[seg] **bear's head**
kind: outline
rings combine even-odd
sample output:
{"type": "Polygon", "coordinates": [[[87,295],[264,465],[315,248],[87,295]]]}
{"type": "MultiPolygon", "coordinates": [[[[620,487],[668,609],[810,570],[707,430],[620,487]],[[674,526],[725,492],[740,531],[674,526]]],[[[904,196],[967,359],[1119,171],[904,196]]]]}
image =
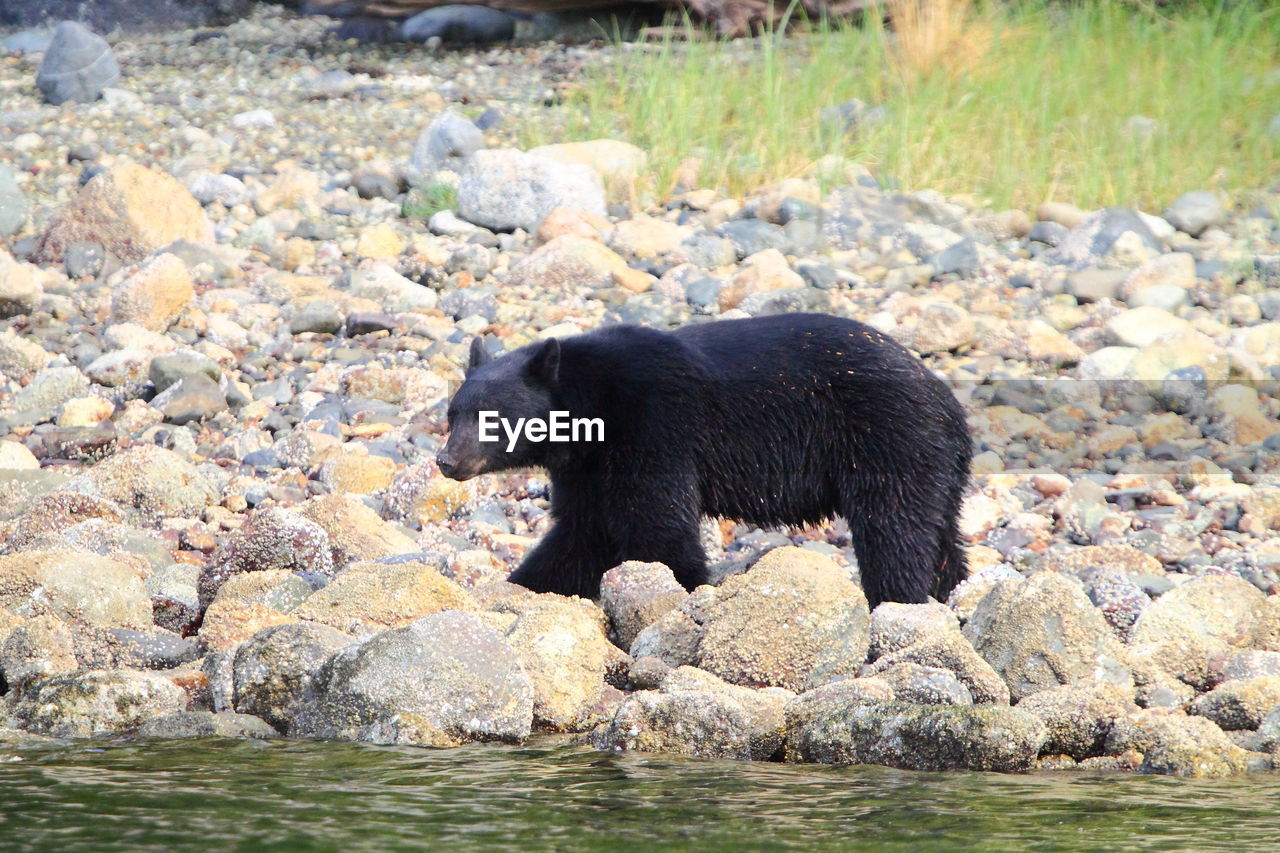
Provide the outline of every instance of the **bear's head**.
{"type": "Polygon", "coordinates": [[[469,365],[465,380],[451,400],[448,410],[449,437],[437,460],[440,471],[452,480],[466,480],[482,474],[543,464],[549,446],[530,440],[519,426],[535,419],[548,420],[559,396],[560,342],[555,338],[523,347],[492,361],[478,338],[472,341],[469,365]]]}

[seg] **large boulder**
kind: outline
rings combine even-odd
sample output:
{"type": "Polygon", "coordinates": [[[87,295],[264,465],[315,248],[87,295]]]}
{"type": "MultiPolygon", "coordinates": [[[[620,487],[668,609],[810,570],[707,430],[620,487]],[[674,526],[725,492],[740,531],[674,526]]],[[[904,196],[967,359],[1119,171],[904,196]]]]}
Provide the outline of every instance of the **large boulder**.
{"type": "Polygon", "coordinates": [[[369,635],[406,625],[426,615],[445,610],[473,610],[477,607],[466,590],[440,573],[437,566],[414,560],[393,563],[359,562],[348,565],[333,581],[315,592],[291,613],[296,617],[330,626],[357,636],[369,635]]]}
{"type": "Polygon", "coordinates": [[[753,689],[732,685],[710,674],[691,667],[680,667],[669,673],[658,691],[638,691],[628,695],[617,710],[611,723],[596,734],[594,741],[599,748],[669,753],[711,758],[768,760],[782,748],[786,704],[795,694],[779,688],[753,689]]]}
{"type": "Polygon", "coordinates": [[[964,635],[978,652],[1007,681],[1013,701],[1062,684],[1098,680],[1121,686],[1133,685],[1123,646],[1112,632],[1101,612],[1093,605],[1079,584],[1055,572],[1039,572],[1027,579],[998,582],[978,606],[964,628],[964,635]]]}
{"type": "Polygon", "coordinates": [[[258,716],[283,732],[289,728],[295,707],[309,697],[315,675],[325,661],[338,651],[353,642],[352,638],[330,627],[306,622],[296,622],[267,628],[255,634],[236,648],[233,663],[233,703],[237,711],[258,716]]]}
{"type": "Polygon", "coordinates": [[[870,616],[864,593],[832,559],[802,548],[784,547],[769,552],[746,572],[727,579],[719,588],[715,600],[705,609],[705,632],[697,651],[698,666],[734,684],[753,687],[774,686],[800,692],[838,678],[855,675],[867,656],[870,616]]]}
{"type": "Polygon", "coordinates": [[[331,494],[311,499],[296,509],[297,514],[319,525],[329,535],[332,565],[339,569],[355,561],[373,561],[418,550],[415,541],[393,525],[383,520],[371,509],[355,498],[341,494],[331,494]]]}
{"type": "Polygon", "coordinates": [[[67,485],[68,489],[108,500],[133,512],[139,521],[156,524],[163,518],[199,516],[207,506],[217,502],[219,495],[214,485],[185,458],[177,453],[152,444],[135,444],[110,456],[92,467],[67,485]]]}
{"type": "Polygon", "coordinates": [[[58,105],[68,102],[90,102],[99,98],[105,88],[116,85],[120,78],[120,69],[111,48],[106,41],[79,22],[66,20],[59,23],[37,69],[36,86],[50,103],[58,105]]]}
{"type": "Polygon", "coordinates": [[[497,231],[507,231],[520,228],[533,233],[544,217],[555,207],[564,207],[601,216],[606,214],[604,188],[597,173],[590,167],[575,163],[569,163],[512,149],[477,150],[466,160],[458,190],[458,213],[466,221],[497,231]]]}
{"type": "Polygon", "coordinates": [[[1266,598],[1260,590],[1238,577],[1214,574],[1191,579],[1163,594],[1144,610],[1134,626],[1130,642],[1135,649],[1145,649],[1156,657],[1163,670],[1200,689],[1207,689],[1215,680],[1210,661],[1228,655],[1233,648],[1249,645],[1266,610],[1266,598]]]}
{"type": "Polygon", "coordinates": [[[126,162],[92,178],[40,235],[34,258],[41,263],[61,263],[66,247],[79,242],[96,242],[124,262],[138,261],[177,240],[205,243],[213,242],[212,228],[201,206],[179,182],[165,172],[126,162]]]}
{"type": "Polygon", "coordinates": [[[315,698],[301,709],[292,733],[307,736],[372,742],[451,746],[470,741],[521,741],[531,733],[535,689],[518,662],[514,648],[477,614],[446,610],[425,617],[405,627],[389,631],[338,652],[324,666],[314,681],[315,698]]]}
{"type": "Polygon", "coordinates": [[[1024,697],[1017,708],[1038,717],[1046,726],[1047,736],[1043,749],[1046,754],[1065,754],[1078,761],[1103,754],[1107,738],[1116,719],[1138,710],[1131,698],[1112,685],[1096,683],[1066,684],[1024,697]]]}
{"type": "Polygon", "coordinates": [[[214,712],[197,710],[173,713],[152,718],[143,723],[136,733],[140,738],[169,739],[202,738],[216,737],[227,738],[271,739],[278,736],[278,732],[260,718],[254,716],[232,712],[214,712]]]}
{"type": "Polygon", "coordinates": [[[676,580],[670,569],[661,563],[649,563],[637,561],[627,561],[605,573],[601,581],[600,593],[601,605],[608,616],[613,637],[620,647],[629,648],[641,631],[684,601],[688,594],[676,580]]]}
{"type": "Polygon", "coordinates": [[[240,527],[226,538],[201,571],[199,585],[200,603],[203,608],[212,601],[219,587],[233,575],[245,572],[276,570],[313,574],[328,578],[335,574],[329,536],[321,526],[298,514],[275,507],[266,507],[252,513],[240,527]]]}
{"type": "Polygon", "coordinates": [[[145,629],[151,626],[151,604],[142,580],[133,564],[109,557],[75,551],[30,551],[0,557],[0,610],[29,615],[52,615],[73,624],[91,627],[145,629]]]}
{"type": "Polygon", "coordinates": [[[1010,701],[1009,689],[1002,677],[973,647],[959,632],[947,630],[935,636],[927,636],[908,646],[882,656],[864,670],[864,675],[874,677],[892,668],[910,664],[941,669],[951,672],[969,691],[974,703],[1008,705],[1010,701]]]}
{"type": "Polygon", "coordinates": [[[266,570],[234,575],[218,589],[217,594],[204,612],[199,629],[199,641],[210,650],[230,649],[267,627],[298,621],[291,613],[311,592],[311,586],[296,574],[280,570],[266,570]]]}
{"type": "Polygon", "coordinates": [[[123,670],[111,671],[90,670],[55,676],[38,682],[21,695],[13,707],[13,716],[19,727],[32,732],[60,737],[86,737],[129,734],[154,717],[186,710],[188,699],[186,692],[173,681],[158,674],[123,670]]]}
{"type": "Polygon", "coordinates": [[[885,655],[905,648],[927,638],[934,638],[951,633],[959,634],[960,624],[953,611],[945,605],[935,601],[923,604],[908,604],[893,602],[883,602],[871,612],[869,657],[873,661],[885,655]]]}
{"type": "Polygon", "coordinates": [[[788,710],[786,753],[787,761],[841,764],[876,764],[913,770],[952,770],[959,769],[1009,772],[1027,769],[1038,755],[1046,737],[1046,728],[1036,716],[1015,708],[998,706],[914,705],[899,702],[869,703],[855,696],[845,702],[795,704],[788,710]]]}
{"type": "Polygon", "coordinates": [[[1105,750],[1109,756],[1132,751],[1142,755],[1138,771],[1157,774],[1206,778],[1223,777],[1245,772],[1250,764],[1249,754],[1230,740],[1218,726],[1206,718],[1162,710],[1147,709],[1116,718],[1107,739],[1105,750]]]}
{"type": "Polygon", "coordinates": [[[616,658],[615,653],[606,637],[604,614],[590,602],[556,595],[540,595],[529,599],[512,597],[495,605],[498,612],[513,612],[517,616],[506,633],[506,638],[534,689],[534,723],[541,729],[556,731],[583,731],[598,723],[607,670],[616,658]]]}
{"type": "Polygon", "coordinates": [[[42,678],[73,671],[78,668],[74,637],[65,622],[54,616],[45,614],[30,618],[11,617],[18,623],[9,631],[2,627],[6,617],[0,617],[0,680],[11,689],[22,689],[42,678]]]}
{"type": "Polygon", "coordinates": [[[1280,706],[1280,676],[1261,676],[1227,681],[1211,691],[1200,696],[1189,705],[1188,713],[1207,718],[1225,730],[1256,730],[1269,713],[1280,706]]]}

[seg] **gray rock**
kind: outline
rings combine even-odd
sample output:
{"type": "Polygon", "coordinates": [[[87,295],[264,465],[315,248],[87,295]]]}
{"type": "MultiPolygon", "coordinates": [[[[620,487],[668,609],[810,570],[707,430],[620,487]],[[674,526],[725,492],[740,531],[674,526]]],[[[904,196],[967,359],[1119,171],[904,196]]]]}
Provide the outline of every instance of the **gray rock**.
{"type": "Polygon", "coordinates": [[[29,206],[25,196],[14,178],[11,170],[6,166],[0,164],[0,237],[8,237],[17,233],[26,223],[29,212],[29,206]]]}
{"type": "Polygon", "coordinates": [[[491,271],[493,262],[490,250],[484,246],[472,243],[468,243],[459,247],[451,253],[444,266],[446,273],[450,275],[463,271],[470,273],[475,280],[480,281],[487,277],[491,271]]]}
{"type": "Polygon", "coordinates": [[[559,596],[542,596],[529,600],[510,599],[496,606],[500,612],[517,612],[516,622],[506,631],[506,641],[515,651],[520,667],[534,688],[534,724],[540,730],[571,732],[588,731],[608,718],[601,715],[606,673],[615,662],[620,670],[630,663],[606,638],[604,620],[599,609],[587,602],[559,596]]]}
{"type": "Polygon", "coordinates": [[[53,38],[37,71],[36,84],[49,102],[58,105],[68,101],[87,102],[97,100],[104,88],[115,86],[120,78],[120,71],[112,50],[105,40],[76,21],[62,21],[55,29],[53,38]]]}
{"type": "Polygon", "coordinates": [[[441,210],[432,215],[428,221],[428,230],[433,234],[441,236],[449,236],[465,238],[477,233],[482,233],[481,229],[474,225],[459,218],[453,210],[441,210]]]}
{"type": "Polygon", "coordinates": [[[399,183],[389,176],[381,173],[373,172],[361,172],[354,177],[352,184],[358,195],[363,199],[372,199],[379,198],[394,200],[400,195],[399,183]]]}
{"type": "Polygon", "coordinates": [[[1033,226],[1028,236],[1029,241],[1042,243],[1054,247],[1058,246],[1066,237],[1069,232],[1068,228],[1060,223],[1045,220],[1036,222],[1033,226]]]}
{"type": "Polygon", "coordinates": [[[497,231],[509,231],[519,227],[533,233],[541,221],[554,207],[565,207],[602,217],[606,215],[604,189],[598,174],[586,165],[564,163],[512,149],[478,150],[465,161],[458,190],[458,213],[464,220],[497,231]]]}
{"type": "Polygon", "coordinates": [[[106,251],[100,244],[83,241],[78,241],[68,246],[64,252],[64,264],[68,278],[75,279],[98,276],[102,271],[106,262],[106,251]]]}
{"type": "Polygon", "coordinates": [[[188,178],[186,182],[187,189],[199,203],[206,205],[218,202],[228,208],[245,202],[249,199],[249,190],[241,180],[231,175],[221,173],[199,172],[188,178]]]}
{"type": "Polygon", "coordinates": [[[1116,719],[1138,710],[1130,697],[1111,685],[1091,683],[1065,685],[1036,693],[1024,698],[1016,707],[1039,718],[1046,726],[1047,736],[1043,751],[1047,754],[1066,754],[1079,761],[1091,757],[1103,754],[1107,738],[1116,719]]]}
{"type": "Polygon", "coordinates": [[[1014,700],[1063,684],[1094,680],[1132,687],[1132,676],[1126,661],[1125,650],[1078,584],[1054,572],[1042,571],[1024,580],[998,582],[980,603],[962,631],[979,654],[1003,676],[1014,700]]]}
{"type": "Polygon", "coordinates": [[[869,613],[861,589],[829,558],[802,548],[782,547],[769,552],[748,571],[725,580],[704,612],[705,632],[697,651],[698,666],[736,685],[777,686],[793,690],[804,690],[840,677],[854,675],[865,658],[869,640],[869,613]]]}
{"type": "Polygon", "coordinates": [[[119,666],[135,669],[165,670],[174,668],[197,659],[202,652],[196,641],[163,631],[142,631],[120,628],[108,628],[107,633],[111,636],[119,666]]]}
{"type": "Polygon", "coordinates": [[[605,573],[601,580],[600,603],[610,621],[612,638],[620,648],[630,648],[639,633],[666,613],[678,607],[687,597],[687,592],[676,580],[670,569],[663,564],[628,561],[605,573]]]}
{"type": "Polygon", "coordinates": [[[783,744],[784,712],[787,701],[795,697],[791,692],[776,688],[757,690],[732,685],[693,667],[680,667],[666,675],[659,691],[640,690],[627,696],[618,708],[612,721],[595,735],[594,742],[598,748],[681,754],[706,758],[768,760],[779,752],[783,744]]]}
{"type": "Polygon", "coordinates": [[[164,391],[184,379],[201,374],[216,383],[223,377],[221,367],[207,356],[192,350],[179,350],[174,352],[160,355],[151,360],[148,371],[148,377],[158,391],[164,391]]]}
{"type": "Polygon", "coordinates": [[[1180,231],[1197,238],[1207,228],[1224,223],[1227,215],[1220,198],[1216,193],[1203,190],[1185,193],[1177,198],[1163,213],[1163,218],[1180,231]]]}
{"type": "Polygon", "coordinates": [[[65,621],[53,615],[40,615],[22,620],[0,644],[0,677],[12,691],[24,689],[38,679],[72,671],[78,668],[73,636],[65,621]]]}
{"type": "Polygon", "coordinates": [[[869,658],[874,661],[883,656],[905,648],[925,639],[951,633],[959,634],[960,626],[956,616],[946,605],[936,602],[921,604],[905,604],[894,602],[884,602],[875,608],[871,615],[869,658]]]}
{"type": "Polygon", "coordinates": [[[236,649],[232,670],[233,704],[237,711],[258,716],[282,731],[289,729],[295,707],[311,696],[313,678],[323,663],[335,653],[353,642],[352,638],[330,627],[306,622],[294,622],[267,628],[256,633],[236,649]]]}
{"type": "Polygon", "coordinates": [[[209,737],[265,739],[278,737],[278,732],[260,718],[254,716],[232,712],[184,711],[147,720],[137,731],[138,737],[161,739],[179,739],[209,737]]]}
{"type": "Polygon", "coordinates": [[[206,420],[223,411],[227,411],[228,406],[225,394],[218,384],[202,373],[198,373],[181,379],[152,401],[153,406],[161,410],[167,422],[179,425],[206,420]]]}
{"type": "Polygon", "coordinates": [[[1066,276],[1065,291],[1081,302],[1097,302],[1105,298],[1117,299],[1128,274],[1123,270],[1095,269],[1091,268],[1071,272],[1066,276]]]}
{"type": "Polygon", "coordinates": [[[0,51],[21,54],[42,53],[46,51],[53,38],[52,30],[25,30],[9,36],[0,41],[0,51]]]}
{"type": "Polygon", "coordinates": [[[966,238],[933,255],[929,261],[939,275],[954,273],[964,276],[972,275],[978,270],[980,263],[977,247],[973,240],[966,238]]]}
{"type": "Polygon", "coordinates": [[[717,305],[722,282],[714,278],[708,277],[702,277],[689,282],[685,288],[687,301],[696,308],[707,309],[717,305]]]}
{"type": "Polygon", "coordinates": [[[404,628],[388,631],[338,653],[323,666],[315,681],[316,697],[299,716],[295,731],[302,735],[383,743],[408,743],[443,746],[478,740],[519,742],[528,736],[532,727],[534,690],[507,641],[478,615],[459,611],[444,611],[421,618],[404,628]]]}
{"type": "Polygon", "coordinates": [[[1267,597],[1254,586],[1238,577],[1223,575],[1204,575],[1185,582],[1165,593],[1144,609],[1133,628],[1131,646],[1153,646],[1157,662],[1164,670],[1189,684],[1205,690],[1212,685],[1214,677],[1210,664],[1211,658],[1227,656],[1231,648],[1246,645],[1262,618],[1267,597]]]}
{"type": "Polygon", "coordinates": [[[1143,756],[1138,772],[1168,775],[1210,778],[1236,775],[1248,769],[1250,755],[1233,743],[1221,729],[1206,718],[1148,709],[1125,715],[1115,720],[1107,737],[1105,755],[1119,755],[1127,751],[1135,751],[1143,756]]]}
{"type": "Polygon", "coordinates": [[[1225,730],[1256,730],[1272,710],[1280,707],[1280,676],[1259,676],[1224,682],[1211,691],[1200,696],[1190,704],[1187,710],[1189,714],[1206,717],[1225,730]]]}
{"type": "Polygon", "coordinates": [[[1078,269],[1090,266],[1114,265],[1131,266],[1148,258],[1115,257],[1115,250],[1132,246],[1152,255],[1162,252],[1163,247],[1146,222],[1137,211],[1127,208],[1114,207],[1091,214],[1067,234],[1058,247],[1045,253],[1042,258],[1050,262],[1064,264],[1078,269]],[[1124,234],[1134,234],[1128,246],[1118,245],[1124,234]]]}
{"type": "Polygon", "coordinates": [[[802,288],[789,288],[767,291],[751,294],[744,298],[737,308],[753,316],[761,316],[786,313],[807,312],[827,313],[831,306],[831,299],[829,294],[816,288],[804,287],[802,288]]]}
{"type": "Polygon", "coordinates": [[[770,248],[777,249],[785,254],[788,250],[789,244],[785,231],[779,226],[758,219],[745,219],[726,222],[717,230],[718,235],[730,241],[739,260],[770,248]]]}
{"type": "Polygon", "coordinates": [[[291,334],[313,333],[336,334],[343,326],[345,319],[336,303],[325,299],[315,299],[303,305],[291,318],[289,328],[291,334]]]}
{"type": "Polygon", "coordinates": [[[146,580],[145,589],[151,601],[153,616],[156,625],[179,634],[184,634],[194,628],[199,616],[197,586],[200,571],[199,567],[183,563],[176,563],[156,570],[146,580]]]}
{"type": "Polygon", "coordinates": [[[490,284],[476,287],[455,289],[448,292],[440,300],[439,306],[442,311],[456,319],[477,315],[491,321],[496,319],[499,305],[495,295],[496,289],[490,284]]]}
{"type": "Polygon", "coordinates": [[[412,179],[419,180],[442,168],[455,168],[460,161],[471,156],[484,146],[483,132],[465,117],[451,111],[446,111],[436,118],[417,138],[411,158],[409,172],[412,179]]]}
{"type": "Polygon", "coordinates": [[[143,723],[158,716],[186,710],[188,700],[185,691],[171,680],[157,674],[123,670],[111,671],[88,670],[55,676],[39,681],[19,697],[13,708],[13,716],[19,727],[32,732],[60,737],[85,737],[128,734],[135,732],[143,723]]]}
{"type": "Polygon", "coordinates": [[[430,39],[439,39],[442,44],[464,45],[469,44],[488,44],[512,39],[515,34],[515,20],[509,15],[499,10],[477,5],[445,5],[425,10],[406,19],[400,26],[400,39],[413,42],[426,42],[430,39]]]}
{"type": "Polygon", "coordinates": [[[351,271],[349,277],[349,288],[352,295],[375,301],[389,312],[415,312],[430,311],[436,307],[438,300],[436,291],[410,280],[383,263],[375,266],[351,271]]]}
{"type": "Polygon", "coordinates": [[[877,675],[891,686],[896,700],[913,704],[932,705],[973,705],[974,701],[970,690],[949,670],[909,662],[905,662],[881,669],[877,675]]]}
{"type": "Polygon", "coordinates": [[[1013,772],[1027,769],[1038,755],[1047,735],[1044,723],[1029,713],[1010,707],[920,706],[895,701],[872,704],[856,697],[846,702],[802,707],[795,705],[788,708],[786,754],[787,761],[838,764],[876,764],[912,770],[974,770],[1013,772]]]}
{"type": "Polygon", "coordinates": [[[955,350],[968,345],[974,341],[977,331],[975,322],[969,312],[960,306],[946,300],[933,300],[923,305],[912,343],[913,348],[923,354],[955,350]]]}
{"type": "Polygon", "coordinates": [[[884,670],[908,663],[950,671],[967,688],[975,703],[1008,705],[1010,696],[1008,687],[994,668],[975,651],[973,647],[958,631],[944,630],[936,634],[929,633],[910,645],[884,655],[863,670],[862,675],[876,677],[884,670]]]}
{"type": "Polygon", "coordinates": [[[230,576],[246,572],[273,570],[313,573],[322,577],[331,577],[335,575],[330,536],[319,524],[298,514],[274,506],[255,510],[244,523],[225,540],[202,570],[198,586],[201,606],[207,606],[213,599],[218,589],[230,576]]]}
{"type": "Polygon", "coordinates": [[[680,250],[689,260],[691,264],[704,269],[712,269],[733,264],[738,260],[737,251],[733,242],[725,237],[706,232],[699,232],[682,242],[680,250]]]}

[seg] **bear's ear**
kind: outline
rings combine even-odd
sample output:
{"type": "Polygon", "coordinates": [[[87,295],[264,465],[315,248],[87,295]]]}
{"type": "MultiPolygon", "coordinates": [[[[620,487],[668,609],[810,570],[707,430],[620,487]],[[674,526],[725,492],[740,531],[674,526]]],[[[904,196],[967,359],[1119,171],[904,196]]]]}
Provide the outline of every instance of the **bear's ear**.
{"type": "Polygon", "coordinates": [[[527,369],[529,375],[548,386],[554,386],[558,381],[561,350],[559,339],[549,337],[535,352],[529,362],[527,369]]]}
{"type": "Polygon", "coordinates": [[[489,362],[491,358],[487,351],[486,351],[480,338],[478,337],[472,339],[470,350],[469,362],[467,370],[468,373],[489,362]]]}

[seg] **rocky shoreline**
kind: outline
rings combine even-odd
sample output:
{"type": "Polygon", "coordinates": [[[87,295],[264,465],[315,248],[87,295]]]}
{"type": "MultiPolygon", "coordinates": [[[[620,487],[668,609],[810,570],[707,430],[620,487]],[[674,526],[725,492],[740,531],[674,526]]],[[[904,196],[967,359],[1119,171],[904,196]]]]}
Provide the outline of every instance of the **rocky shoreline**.
{"type": "Polygon", "coordinates": [[[612,48],[539,44],[468,53],[324,43],[324,22],[266,10],[222,30],[133,36],[110,44],[120,70],[99,100],[51,106],[36,83],[40,52],[0,52],[0,366],[0,754],[49,737],[306,737],[439,746],[557,736],[600,747],[726,758],[1006,771],[1087,768],[1208,777],[1273,768],[1280,742],[1280,195],[1271,187],[1233,205],[1196,188],[1158,214],[1046,204],[1036,211],[990,211],[968,199],[886,190],[861,165],[829,157],[801,176],[737,200],[697,185],[694,161],[674,196],[650,200],[637,180],[647,153],[616,139],[516,151],[520,123],[557,120],[556,92],[583,62],[606,61],[612,48]],[[495,351],[623,320],[661,327],[801,309],[862,319],[917,350],[967,405],[978,454],[964,518],[972,574],[945,603],[867,607],[843,524],[779,532],[708,521],[704,540],[721,582],[687,594],[661,564],[626,563],[607,575],[599,602],[530,593],[503,580],[548,526],[546,481],[534,472],[456,484],[435,469],[446,403],[477,334],[495,351]]]}

